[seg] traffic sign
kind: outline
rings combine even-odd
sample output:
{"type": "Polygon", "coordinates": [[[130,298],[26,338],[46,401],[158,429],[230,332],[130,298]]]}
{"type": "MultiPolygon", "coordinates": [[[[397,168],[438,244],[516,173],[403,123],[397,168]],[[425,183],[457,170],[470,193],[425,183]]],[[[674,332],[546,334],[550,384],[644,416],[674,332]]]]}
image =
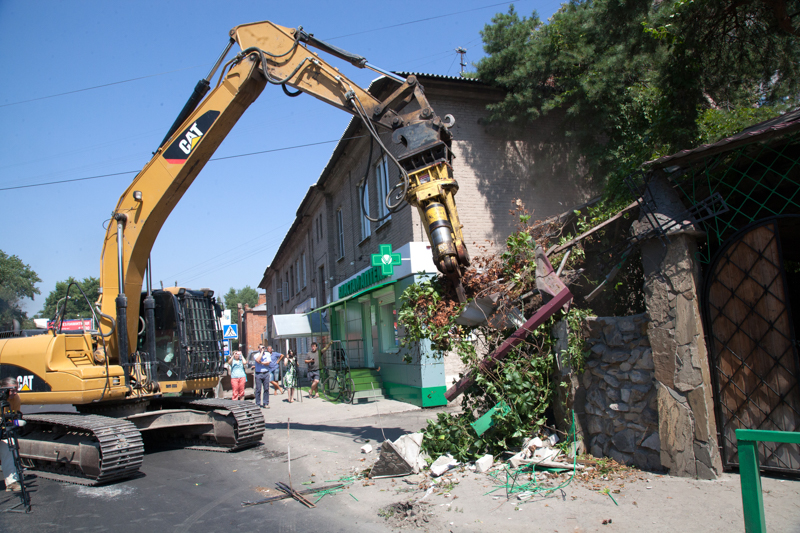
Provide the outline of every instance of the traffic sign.
{"type": "Polygon", "coordinates": [[[238,339],[238,325],[234,324],[223,326],[223,339],[238,339]]]}

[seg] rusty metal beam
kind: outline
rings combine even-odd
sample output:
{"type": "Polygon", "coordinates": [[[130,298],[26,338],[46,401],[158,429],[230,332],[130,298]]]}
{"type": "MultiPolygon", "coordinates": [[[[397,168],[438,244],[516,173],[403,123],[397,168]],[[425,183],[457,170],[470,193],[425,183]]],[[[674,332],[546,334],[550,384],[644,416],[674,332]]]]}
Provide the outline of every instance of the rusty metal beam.
{"type": "MultiPolygon", "coordinates": [[[[552,316],[555,312],[572,299],[572,293],[565,287],[556,297],[542,307],[520,328],[504,341],[502,345],[478,365],[478,371],[485,374],[491,371],[496,365],[498,360],[505,358],[512,349],[520,343],[534,330],[552,316]]],[[[456,398],[475,382],[474,372],[464,377],[445,392],[445,396],[448,402],[456,398]]]]}

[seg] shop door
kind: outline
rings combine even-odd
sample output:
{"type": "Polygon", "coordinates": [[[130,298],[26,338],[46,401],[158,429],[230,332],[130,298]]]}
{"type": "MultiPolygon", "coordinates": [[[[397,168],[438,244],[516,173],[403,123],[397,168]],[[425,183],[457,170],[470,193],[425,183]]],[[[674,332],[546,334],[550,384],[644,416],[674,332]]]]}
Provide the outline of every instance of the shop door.
{"type": "Polygon", "coordinates": [[[362,309],[362,316],[364,348],[364,366],[368,368],[374,368],[375,364],[374,359],[374,347],[373,330],[376,330],[375,319],[371,304],[369,300],[368,300],[361,303],[362,309]]]}

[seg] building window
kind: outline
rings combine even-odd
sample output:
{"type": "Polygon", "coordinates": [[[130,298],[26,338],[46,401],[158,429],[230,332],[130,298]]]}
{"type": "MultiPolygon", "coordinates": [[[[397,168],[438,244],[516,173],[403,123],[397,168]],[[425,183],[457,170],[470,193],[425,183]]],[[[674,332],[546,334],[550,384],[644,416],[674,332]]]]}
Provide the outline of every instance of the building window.
{"type": "Polygon", "coordinates": [[[324,264],[318,267],[319,273],[319,293],[322,306],[327,304],[327,299],[326,282],[324,264]]]}
{"type": "Polygon", "coordinates": [[[365,181],[359,188],[358,192],[359,204],[361,216],[361,239],[363,240],[371,235],[371,225],[369,219],[367,218],[370,214],[369,209],[369,194],[368,185],[365,181]]]}
{"type": "Polygon", "coordinates": [[[388,169],[388,160],[385,155],[378,163],[375,168],[377,187],[378,218],[383,219],[385,216],[387,220],[391,218],[386,203],[386,198],[390,191],[388,169]]]}
{"type": "Polygon", "coordinates": [[[343,216],[342,209],[338,208],[336,215],[337,222],[338,244],[338,249],[339,255],[338,259],[342,259],[345,255],[344,242],[344,235],[343,216]]]}
{"type": "Polygon", "coordinates": [[[397,313],[394,301],[387,303],[379,306],[381,352],[395,352],[399,347],[400,343],[397,326],[397,313]]]}
{"type": "Polygon", "coordinates": [[[302,277],[300,269],[300,259],[298,258],[295,263],[295,273],[297,278],[296,289],[296,293],[299,293],[301,288],[302,277]]]}
{"type": "Polygon", "coordinates": [[[302,286],[304,289],[307,285],[307,275],[306,264],[305,253],[302,253],[301,256],[300,260],[302,272],[302,276],[301,278],[302,282],[302,286]]]}
{"type": "Polygon", "coordinates": [[[294,267],[290,266],[289,274],[290,286],[290,293],[291,295],[295,294],[295,282],[294,267]]]}

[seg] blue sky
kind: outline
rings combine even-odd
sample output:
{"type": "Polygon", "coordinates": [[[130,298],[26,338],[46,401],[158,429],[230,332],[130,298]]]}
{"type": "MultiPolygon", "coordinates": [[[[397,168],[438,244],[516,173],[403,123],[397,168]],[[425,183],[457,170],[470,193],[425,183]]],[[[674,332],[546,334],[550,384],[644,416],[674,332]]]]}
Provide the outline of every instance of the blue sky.
{"type": "MultiPolygon", "coordinates": [[[[466,47],[468,64],[484,56],[479,32],[495,13],[507,11],[509,4],[488,0],[302,2],[246,1],[26,1],[0,0],[0,124],[0,249],[30,265],[41,276],[40,296],[25,306],[30,316],[41,309],[44,299],[60,279],[98,276],[104,226],[134,173],[41,186],[32,185],[140,170],[148,161],[198,80],[206,75],[226,43],[231,27],[265,19],[287,27],[303,26],[309,33],[368,59],[373,64],[391,70],[457,75],[459,68],[455,47],[466,47]]],[[[268,86],[218,149],[215,158],[279,149],[288,149],[208,163],[164,225],[152,253],[154,284],[208,287],[223,295],[230,287],[256,286],[283,238],[308,187],[315,183],[351,116],[308,96],[290,99],[274,86],[268,86]],[[290,148],[313,143],[325,143],[303,148],[290,148]]],[[[560,1],[527,0],[512,2],[524,16],[535,10],[544,21],[560,7],[560,1]]],[[[333,58],[331,62],[365,88],[377,74],[356,69],[333,58]]]]}

